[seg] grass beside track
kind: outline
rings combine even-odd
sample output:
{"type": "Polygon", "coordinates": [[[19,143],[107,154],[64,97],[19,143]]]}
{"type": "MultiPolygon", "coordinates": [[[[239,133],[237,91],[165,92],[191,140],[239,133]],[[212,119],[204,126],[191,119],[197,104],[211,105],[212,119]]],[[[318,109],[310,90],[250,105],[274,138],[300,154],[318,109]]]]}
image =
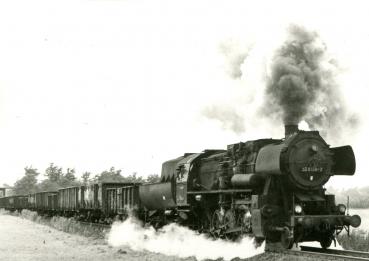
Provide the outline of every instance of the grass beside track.
{"type": "Polygon", "coordinates": [[[363,230],[355,230],[351,232],[349,237],[345,232],[337,237],[337,240],[342,247],[347,250],[353,250],[360,251],[369,252],[369,232],[367,232],[363,230]]]}
{"type": "Polygon", "coordinates": [[[27,210],[23,210],[20,212],[12,212],[8,214],[26,219],[41,224],[46,225],[61,231],[74,234],[77,234],[98,239],[103,239],[106,235],[109,230],[110,230],[110,226],[101,224],[97,224],[85,222],[81,222],[77,221],[72,218],[68,218],[59,216],[50,217],[46,216],[40,216],[35,212],[27,210]]]}

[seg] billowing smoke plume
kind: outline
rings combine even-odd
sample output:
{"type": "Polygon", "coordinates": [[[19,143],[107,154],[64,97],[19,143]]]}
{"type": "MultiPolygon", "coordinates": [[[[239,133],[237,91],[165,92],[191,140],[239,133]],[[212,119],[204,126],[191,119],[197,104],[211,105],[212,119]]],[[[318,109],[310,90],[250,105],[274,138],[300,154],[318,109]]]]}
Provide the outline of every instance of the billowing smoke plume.
{"type": "Polygon", "coordinates": [[[289,27],[287,41],[277,51],[272,60],[271,68],[271,72],[267,79],[265,103],[262,109],[265,115],[269,116],[272,115],[282,118],[285,124],[297,124],[303,120],[307,122],[310,128],[324,130],[328,131],[333,129],[338,130],[343,126],[354,126],[357,121],[356,117],[347,113],[341,94],[340,89],[335,79],[339,69],[336,61],[329,57],[326,46],[316,33],[295,25],[289,27]]]}
{"type": "Polygon", "coordinates": [[[143,227],[138,221],[132,218],[129,218],[122,223],[114,223],[108,238],[109,244],[113,246],[127,246],[136,251],[141,251],[146,250],[171,256],[175,256],[183,258],[195,256],[197,260],[222,258],[225,260],[230,260],[237,257],[242,258],[250,257],[264,252],[264,245],[256,249],[251,238],[244,238],[239,242],[232,242],[221,240],[213,240],[209,239],[203,234],[198,234],[194,231],[176,224],[170,224],[157,231],[151,227],[147,228],[143,227]]]}
{"type": "MultiPolygon", "coordinates": [[[[223,81],[224,85],[223,94],[204,108],[201,114],[208,119],[220,122],[222,127],[232,131],[236,134],[243,134],[246,129],[249,137],[253,131],[260,134],[260,130],[267,130],[267,135],[280,135],[274,131],[279,128],[283,132],[283,124],[298,124],[302,122],[308,127],[304,129],[319,130],[323,137],[329,138],[329,142],[338,143],[345,142],[346,137],[356,131],[359,117],[349,111],[345,103],[345,98],[341,91],[340,83],[340,77],[346,73],[339,65],[338,61],[328,52],[328,48],[317,32],[307,30],[301,26],[291,25],[287,31],[287,37],[282,38],[281,33],[272,41],[265,39],[256,39],[254,43],[244,44],[233,40],[223,43],[221,49],[226,62],[225,70],[228,74],[228,81],[223,81]]],[[[217,89],[213,90],[221,92],[217,89]]]]}

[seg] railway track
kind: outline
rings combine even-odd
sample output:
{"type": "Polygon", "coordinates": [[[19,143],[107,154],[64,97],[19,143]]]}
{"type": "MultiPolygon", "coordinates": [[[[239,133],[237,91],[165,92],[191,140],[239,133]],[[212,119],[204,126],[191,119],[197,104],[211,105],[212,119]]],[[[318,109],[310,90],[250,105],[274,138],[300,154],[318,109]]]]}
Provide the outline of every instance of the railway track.
{"type": "Polygon", "coordinates": [[[316,247],[300,246],[300,250],[293,250],[295,249],[287,250],[283,249],[277,244],[267,244],[265,251],[267,252],[299,257],[305,257],[314,260],[336,261],[343,260],[356,260],[354,261],[363,260],[369,260],[369,252],[364,252],[347,250],[327,249],[318,248],[316,247]]]}
{"type": "Polygon", "coordinates": [[[275,252],[287,255],[299,257],[304,257],[309,258],[313,260],[338,261],[345,260],[352,261],[356,261],[369,260],[369,252],[351,251],[345,250],[327,249],[325,250],[320,248],[310,247],[301,246],[301,250],[285,250],[279,251],[273,250],[269,250],[269,252],[275,252]]]}
{"type": "Polygon", "coordinates": [[[337,258],[332,260],[369,260],[369,252],[365,252],[348,250],[327,249],[317,248],[315,247],[301,246],[301,251],[297,251],[295,252],[299,252],[311,254],[316,254],[325,256],[329,261],[331,257],[337,258]]]}

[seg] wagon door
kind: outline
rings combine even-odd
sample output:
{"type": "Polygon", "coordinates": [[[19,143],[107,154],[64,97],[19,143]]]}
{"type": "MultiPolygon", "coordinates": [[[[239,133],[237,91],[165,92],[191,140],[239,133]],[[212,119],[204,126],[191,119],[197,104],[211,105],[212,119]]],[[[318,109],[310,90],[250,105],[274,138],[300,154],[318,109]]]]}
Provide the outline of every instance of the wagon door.
{"type": "Polygon", "coordinates": [[[116,189],[108,189],[106,190],[107,196],[107,210],[109,214],[114,213],[116,213],[117,209],[117,196],[116,189]]]}
{"type": "Polygon", "coordinates": [[[93,187],[93,205],[95,209],[99,209],[100,208],[99,199],[99,184],[94,184],[93,187]]]}
{"type": "Polygon", "coordinates": [[[78,208],[83,209],[85,208],[85,198],[84,193],[85,195],[85,186],[81,186],[78,191],[78,208]]]}
{"type": "Polygon", "coordinates": [[[87,186],[84,194],[84,198],[85,202],[84,204],[86,209],[92,209],[94,206],[94,185],[91,185],[87,186]]]}
{"type": "Polygon", "coordinates": [[[123,196],[123,188],[118,188],[117,191],[117,212],[118,214],[122,214],[124,209],[123,196]]]}

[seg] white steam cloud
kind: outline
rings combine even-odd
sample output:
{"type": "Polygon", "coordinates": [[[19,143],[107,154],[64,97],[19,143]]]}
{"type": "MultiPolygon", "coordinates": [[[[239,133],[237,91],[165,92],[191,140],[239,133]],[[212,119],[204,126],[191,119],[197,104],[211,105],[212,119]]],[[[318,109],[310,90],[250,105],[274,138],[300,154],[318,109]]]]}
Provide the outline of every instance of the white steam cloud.
{"type": "Polygon", "coordinates": [[[108,237],[109,244],[116,247],[121,246],[127,246],[136,251],[141,251],[145,250],[157,253],[183,258],[195,256],[198,260],[223,258],[225,260],[230,260],[237,257],[242,258],[250,257],[264,252],[264,244],[258,248],[254,247],[253,239],[246,237],[238,242],[233,242],[225,241],[220,239],[216,240],[209,239],[203,234],[199,234],[185,227],[180,226],[176,224],[168,224],[158,231],[151,227],[143,227],[141,223],[135,219],[130,217],[126,221],[114,223],[108,237]]]}
{"type": "Polygon", "coordinates": [[[241,78],[241,77],[243,73],[241,67],[243,63],[247,57],[249,52],[252,48],[251,44],[243,44],[239,41],[233,40],[235,39],[231,39],[229,40],[224,42],[220,44],[220,50],[221,52],[224,56],[226,62],[225,65],[225,69],[229,76],[234,79],[241,78]]]}
{"type": "Polygon", "coordinates": [[[236,133],[243,133],[245,130],[244,124],[245,120],[243,116],[243,115],[237,113],[233,108],[225,106],[212,106],[205,108],[203,111],[203,115],[209,119],[213,119],[217,120],[222,123],[222,128],[225,129],[230,129],[236,133]]]}

